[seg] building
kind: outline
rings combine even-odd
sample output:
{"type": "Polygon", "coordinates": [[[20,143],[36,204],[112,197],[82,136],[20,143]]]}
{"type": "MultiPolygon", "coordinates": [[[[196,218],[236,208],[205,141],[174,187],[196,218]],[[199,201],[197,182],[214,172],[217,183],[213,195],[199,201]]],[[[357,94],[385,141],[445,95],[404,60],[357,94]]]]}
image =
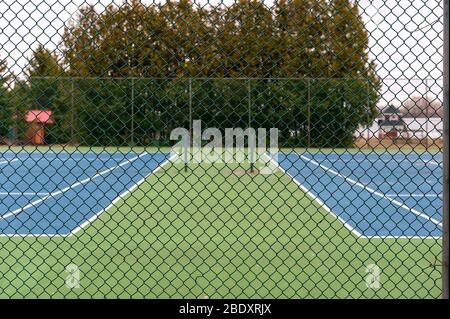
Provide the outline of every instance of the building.
{"type": "Polygon", "coordinates": [[[402,113],[401,111],[394,106],[389,106],[368,126],[360,126],[358,130],[354,132],[356,138],[362,138],[366,139],[392,137],[392,138],[401,137],[413,139],[424,139],[428,138],[433,140],[442,139],[443,135],[443,118],[439,117],[411,117],[402,113]]]}
{"type": "Polygon", "coordinates": [[[392,105],[390,105],[385,109],[383,110],[381,116],[378,120],[379,127],[378,136],[380,139],[387,138],[397,138],[401,136],[408,135],[408,131],[402,117],[402,113],[399,109],[392,105]]]}
{"type": "Polygon", "coordinates": [[[31,124],[31,126],[27,131],[27,138],[29,142],[35,145],[40,145],[44,144],[45,130],[46,125],[51,125],[55,123],[52,117],[52,111],[48,110],[29,110],[25,116],[25,121],[31,124]]]}

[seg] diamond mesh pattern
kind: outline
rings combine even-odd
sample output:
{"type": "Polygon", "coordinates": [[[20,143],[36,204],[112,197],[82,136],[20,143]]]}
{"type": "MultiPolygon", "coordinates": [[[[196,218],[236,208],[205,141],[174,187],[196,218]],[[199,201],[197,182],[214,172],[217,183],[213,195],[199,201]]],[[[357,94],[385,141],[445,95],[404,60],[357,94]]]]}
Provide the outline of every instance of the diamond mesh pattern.
{"type": "Polygon", "coordinates": [[[0,7],[0,298],[117,298],[439,298],[441,294],[443,127],[443,1],[263,0],[216,1],[198,0],[160,1],[144,0],[114,1],[54,0],[30,1],[3,0],[0,7]],[[277,148],[251,153],[251,137],[245,133],[231,141],[244,141],[243,147],[223,148],[228,130],[267,129],[257,140],[269,145],[269,128],[278,128],[277,148]],[[184,149],[175,147],[174,133],[177,129],[190,134],[184,149]],[[201,157],[216,151],[220,158],[213,161],[201,157]],[[198,122],[204,135],[195,140],[198,122]]]}

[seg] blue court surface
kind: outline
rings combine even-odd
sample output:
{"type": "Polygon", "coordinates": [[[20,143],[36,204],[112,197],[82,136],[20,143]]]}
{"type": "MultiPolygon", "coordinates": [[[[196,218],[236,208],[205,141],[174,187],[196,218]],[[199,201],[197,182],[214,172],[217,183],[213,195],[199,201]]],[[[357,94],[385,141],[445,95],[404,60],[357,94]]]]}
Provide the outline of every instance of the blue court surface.
{"type": "Polygon", "coordinates": [[[169,154],[163,153],[140,153],[74,152],[70,152],[19,152],[15,153],[9,152],[0,153],[0,235],[68,235],[75,232],[88,224],[110,205],[115,200],[126,194],[134,187],[156,170],[169,159],[169,154]]]}
{"type": "Polygon", "coordinates": [[[334,215],[348,228],[357,235],[371,237],[442,237],[442,166],[442,153],[378,153],[374,152],[368,153],[359,152],[355,153],[343,152],[345,153],[278,153],[278,166],[292,177],[294,181],[334,215]]]}
{"type": "MultiPolygon", "coordinates": [[[[278,164],[305,191],[358,236],[377,237],[438,237],[442,235],[442,153],[343,153],[278,153],[278,164]]],[[[169,153],[151,153],[63,152],[8,152],[0,153],[0,235],[70,235],[87,225],[116,200],[129,192],[151,174],[169,160],[169,153]]]]}

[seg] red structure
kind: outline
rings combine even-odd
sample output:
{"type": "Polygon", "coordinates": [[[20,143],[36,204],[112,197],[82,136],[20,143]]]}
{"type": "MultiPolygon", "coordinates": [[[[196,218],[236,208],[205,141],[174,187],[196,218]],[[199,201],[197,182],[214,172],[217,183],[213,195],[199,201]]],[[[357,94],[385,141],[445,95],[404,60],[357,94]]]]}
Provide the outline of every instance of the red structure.
{"type": "Polygon", "coordinates": [[[55,123],[52,117],[52,110],[31,110],[26,113],[25,118],[25,122],[31,123],[31,127],[27,131],[28,141],[35,145],[40,145],[44,144],[45,130],[45,125],[50,125],[55,123]]]}

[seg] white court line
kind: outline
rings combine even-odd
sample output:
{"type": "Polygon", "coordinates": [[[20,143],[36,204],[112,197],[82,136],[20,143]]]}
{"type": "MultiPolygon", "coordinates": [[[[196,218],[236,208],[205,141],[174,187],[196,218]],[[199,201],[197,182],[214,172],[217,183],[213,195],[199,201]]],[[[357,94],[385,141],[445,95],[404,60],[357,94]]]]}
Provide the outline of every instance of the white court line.
{"type": "Polygon", "coordinates": [[[31,192],[0,192],[0,196],[46,196],[50,194],[51,193],[31,192]]]}
{"type": "Polygon", "coordinates": [[[386,194],[387,197],[442,197],[442,194],[386,194]]]}
{"type": "Polygon", "coordinates": [[[271,162],[276,166],[283,172],[291,178],[293,182],[299,186],[304,192],[314,200],[323,208],[329,213],[336,218],[349,230],[357,236],[360,237],[366,237],[363,235],[350,225],[343,219],[332,211],[320,198],[316,196],[312,193],[294,177],[284,169],[272,158],[268,155],[264,154],[269,160],[271,162]]]}
{"type": "Polygon", "coordinates": [[[354,234],[360,238],[373,239],[400,239],[404,238],[411,239],[441,239],[441,236],[423,236],[415,235],[411,236],[403,235],[398,236],[388,235],[364,235],[362,234],[350,225],[343,219],[331,210],[320,198],[316,196],[312,193],[294,177],[280,166],[281,165],[266,154],[264,155],[275,165],[288,176],[292,179],[292,181],[300,187],[305,193],[311,197],[323,208],[334,217],[340,221],[344,226],[354,234]]]}
{"type": "Polygon", "coordinates": [[[339,162],[348,163],[354,161],[354,162],[363,163],[367,162],[374,163],[380,162],[387,164],[394,160],[400,163],[411,164],[419,164],[424,165],[431,164],[437,166],[442,166],[442,164],[432,159],[426,160],[428,159],[422,159],[417,155],[418,159],[410,160],[407,156],[403,156],[399,159],[395,159],[398,154],[392,155],[388,158],[382,158],[378,154],[377,158],[373,159],[365,157],[361,159],[357,158],[358,154],[344,154],[348,156],[344,157],[339,154],[329,154],[322,157],[324,161],[328,161],[332,163],[339,162]],[[330,155],[337,157],[334,159],[330,159],[330,155]]]}
{"type": "Polygon", "coordinates": [[[342,163],[347,164],[352,162],[363,163],[369,162],[370,163],[382,163],[386,164],[390,162],[385,160],[379,159],[374,160],[368,159],[354,159],[356,158],[344,159],[338,158],[334,160],[326,159],[328,158],[324,157],[323,161],[327,161],[331,163],[342,163]]]}
{"type": "Polygon", "coordinates": [[[162,169],[165,165],[173,160],[173,158],[177,156],[177,154],[173,154],[169,158],[148,174],[131,187],[122,193],[117,196],[108,206],[101,210],[91,217],[85,222],[71,231],[70,233],[65,235],[60,235],[65,237],[73,235],[92,222],[99,217],[99,215],[106,211],[112,207],[120,200],[133,191],[140,185],[151,175],[162,169]]]}
{"type": "Polygon", "coordinates": [[[407,206],[400,202],[389,197],[384,194],[377,191],[367,186],[348,177],[339,173],[334,170],[323,165],[301,154],[300,157],[307,161],[312,163],[317,166],[321,167],[324,170],[342,178],[352,184],[364,189],[373,194],[382,198],[386,199],[395,205],[400,207],[413,213],[416,215],[434,223],[442,228],[442,223],[436,220],[429,216],[407,206]]]}
{"type": "Polygon", "coordinates": [[[0,165],[5,164],[11,163],[20,160],[17,158],[15,158],[11,160],[6,160],[0,161],[0,165]]]}
{"type": "Polygon", "coordinates": [[[128,164],[138,159],[143,156],[150,154],[148,153],[144,153],[140,155],[128,160],[121,163],[111,168],[107,169],[103,171],[74,184],[67,187],[61,190],[56,191],[51,193],[44,197],[34,201],[27,205],[5,214],[5,215],[0,216],[0,220],[3,220],[20,213],[24,211],[41,203],[49,198],[56,196],[76,187],[82,185],[99,177],[114,170],[115,169],[128,164]]]}
{"type": "MultiPolygon", "coordinates": [[[[331,163],[343,163],[347,164],[352,162],[363,163],[368,163],[366,162],[373,163],[373,164],[378,163],[388,164],[394,159],[385,159],[387,160],[379,159],[372,160],[370,159],[340,159],[332,160],[324,158],[324,161],[327,161],[331,163]]],[[[433,160],[426,160],[412,161],[406,160],[402,159],[404,160],[397,161],[397,164],[402,164],[420,166],[425,166],[429,165],[442,166],[441,164],[433,160]]]]}
{"type": "MultiPolygon", "coordinates": [[[[119,200],[124,198],[127,195],[133,191],[141,184],[150,176],[155,173],[161,169],[168,163],[173,160],[173,158],[178,154],[172,154],[174,155],[169,156],[171,157],[159,165],[159,166],[144,177],[131,187],[122,193],[117,196],[106,208],[104,208],[95,214],[82,224],[74,229],[68,234],[0,234],[0,237],[68,237],[73,235],[97,219],[101,214],[109,209],[115,205],[119,200]]],[[[149,153],[145,153],[142,155],[151,154],[149,153]]]]}
{"type": "Polygon", "coordinates": [[[421,160],[413,162],[414,165],[423,165],[421,166],[425,165],[425,166],[429,164],[437,166],[441,166],[441,164],[433,160],[421,160]]]}
{"type": "Polygon", "coordinates": [[[134,151],[124,152],[116,151],[118,152],[98,151],[86,151],[88,152],[74,151],[71,152],[67,151],[57,151],[47,150],[43,152],[37,151],[30,152],[22,151],[14,152],[12,151],[0,152],[4,159],[8,159],[9,156],[4,156],[9,154],[12,158],[27,159],[46,158],[57,158],[78,160],[79,159],[99,159],[103,160],[116,159],[126,159],[124,155],[135,154],[139,154],[134,151]]]}
{"type": "MultiPolygon", "coordinates": [[[[54,155],[56,156],[31,156],[16,158],[8,162],[11,162],[19,160],[23,162],[28,161],[26,160],[31,160],[35,162],[45,161],[49,162],[49,161],[53,162],[58,161],[62,162],[73,161],[77,162],[88,161],[88,162],[97,161],[97,160],[101,162],[110,161],[114,161],[126,159],[125,155],[120,157],[120,158],[101,156],[97,157],[73,157],[69,156],[65,157],[54,155]]],[[[4,161],[5,164],[9,161],[4,161]]],[[[1,165],[4,162],[0,162],[1,165]]]]}
{"type": "Polygon", "coordinates": [[[424,161],[425,164],[430,164],[438,166],[442,165],[441,164],[433,160],[427,160],[429,161],[424,161]]]}

